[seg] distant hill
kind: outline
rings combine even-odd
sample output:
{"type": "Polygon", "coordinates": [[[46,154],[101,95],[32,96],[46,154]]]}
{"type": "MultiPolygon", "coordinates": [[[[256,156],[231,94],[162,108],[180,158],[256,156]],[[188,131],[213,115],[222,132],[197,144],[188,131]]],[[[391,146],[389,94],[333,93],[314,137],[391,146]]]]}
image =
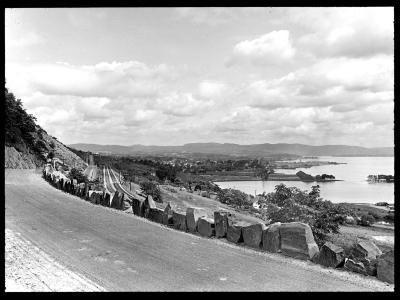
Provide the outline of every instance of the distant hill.
{"type": "Polygon", "coordinates": [[[61,159],[67,165],[83,169],[87,166],[84,161],[54,137],[50,135],[43,129],[35,123],[36,120],[34,116],[27,113],[23,107],[20,99],[16,99],[13,93],[9,92],[5,87],[5,118],[4,122],[5,126],[5,168],[24,169],[33,169],[43,166],[46,162],[46,158],[49,152],[53,152],[55,157],[61,159]]]}
{"type": "Polygon", "coordinates": [[[265,143],[263,144],[243,145],[228,143],[190,143],[179,146],[155,146],[133,145],[130,146],[87,144],[80,143],[68,145],[72,148],[84,151],[112,154],[147,154],[151,155],[160,154],[176,154],[193,153],[216,154],[220,154],[236,156],[265,157],[281,154],[285,154],[295,156],[394,156],[394,148],[390,147],[368,148],[356,146],[338,145],[331,145],[313,146],[301,144],[288,144],[284,143],[274,144],[265,143]]]}

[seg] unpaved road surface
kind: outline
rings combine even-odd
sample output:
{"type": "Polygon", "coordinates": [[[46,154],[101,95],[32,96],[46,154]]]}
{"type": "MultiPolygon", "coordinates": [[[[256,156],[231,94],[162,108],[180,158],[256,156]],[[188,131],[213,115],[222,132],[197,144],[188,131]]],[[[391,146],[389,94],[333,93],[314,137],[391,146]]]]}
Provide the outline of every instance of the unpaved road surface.
{"type": "Polygon", "coordinates": [[[205,290],[240,291],[244,290],[261,291],[374,291],[393,290],[393,286],[364,276],[341,271],[324,268],[309,262],[299,261],[277,255],[252,250],[215,239],[208,239],[174,230],[127,213],[95,205],[55,189],[42,179],[38,171],[5,169],[5,212],[7,240],[6,251],[6,290],[18,289],[35,290],[35,285],[25,283],[33,278],[38,278],[41,283],[36,285],[37,290],[67,290],[152,291],[201,291],[205,290]],[[25,264],[31,264],[27,269],[18,268],[25,264]],[[69,274],[69,281],[65,278],[64,274],[69,274]]]}

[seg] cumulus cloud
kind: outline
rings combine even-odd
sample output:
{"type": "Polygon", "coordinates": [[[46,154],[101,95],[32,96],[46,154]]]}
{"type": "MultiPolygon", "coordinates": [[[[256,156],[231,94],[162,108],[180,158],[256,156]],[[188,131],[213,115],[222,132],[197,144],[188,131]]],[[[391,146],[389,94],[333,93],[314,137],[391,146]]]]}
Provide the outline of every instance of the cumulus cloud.
{"type": "Polygon", "coordinates": [[[206,80],[206,81],[201,81],[198,88],[200,96],[206,98],[212,98],[219,97],[223,95],[227,88],[226,84],[219,82],[206,80]]]}
{"type": "Polygon", "coordinates": [[[393,56],[378,56],[371,58],[356,59],[342,58],[334,58],[326,59],[308,67],[297,70],[277,79],[253,81],[241,93],[241,97],[247,99],[249,105],[255,107],[262,107],[271,109],[281,107],[335,106],[336,110],[355,109],[367,106],[377,102],[393,101],[393,56]]]}
{"type": "Polygon", "coordinates": [[[240,62],[250,62],[254,64],[278,64],[292,59],[296,52],[295,48],[294,48],[290,39],[288,30],[280,30],[278,31],[273,31],[252,40],[245,40],[238,43],[234,46],[233,53],[227,64],[228,66],[240,62]]]}
{"type": "Polygon", "coordinates": [[[42,91],[42,93],[52,95],[69,95],[93,97],[115,97],[122,95],[135,97],[146,97],[157,96],[162,87],[164,82],[172,78],[171,71],[167,66],[163,64],[152,67],[148,66],[143,63],[135,61],[130,61],[126,62],[114,62],[110,63],[104,62],[90,66],[77,66],[64,63],[52,64],[39,64],[23,66],[16,64],[12,65],[8,74],[12,82],[22,82],[17,78],[25,78],[30,85],[23,84],[26,89],[42,91]]]}
{"type": "Polygon", "coordinates": [[[203,112],[212,106],[213,102],[210,100],[201,100],[197,99],[190,93],[172,93],[156,100],[154,108],[155,107],[161,110],[164,114],[168,114],[173,116],[184,117],[188,117],[203,112]]]}
{"type": "Polygon", "coordinates": [[[285,9],[281,11],[286,17],[282,20],[276,22],[278,23],[291,24],[305,31],[305,33],[300,35],[297,39],[297,45],[303,51],[310,53],[315,56],[324,57],[332,56],[355,57],[363,57],[372,56],[378,54],[393,54],[394,48],[394,9],[391,7],[349,7],[345,8],[302,8],[300,14],[298,9],[292,8],[285,9]]]}
{"type": "Polygon", "coordinates": [[[39,45],[45,43],[46,39],[41,35],[35,32],[30,31],[32,32],[27,32],[18,37],[14,38],[12,38],[6,37],[7,42],[6,43],[6,49],[9,48],[19,48],[28,47],[34,45],[39,45]]]}

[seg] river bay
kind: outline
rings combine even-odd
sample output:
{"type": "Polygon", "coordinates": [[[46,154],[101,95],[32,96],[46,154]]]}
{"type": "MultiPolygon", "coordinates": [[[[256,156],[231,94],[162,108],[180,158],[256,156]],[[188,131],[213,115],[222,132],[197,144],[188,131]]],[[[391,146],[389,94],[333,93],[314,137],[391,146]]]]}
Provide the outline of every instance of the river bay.
{"type": "Polygon", "coordinates": [[[294,174],[301,170],[314,176],[320,174],[328,174],[333,175],[338,179],[344,181],[328,182],[317,182],[285,181],[238,181],[214,182],[222,188],[232,188],[237,189],[249,194],[257,194],[273,192],[276,185],[283,183],[287,186],[294,186],[300,189],[309,191],[313,185],[320,185],[321,197],[336,203],[342,202],[357,203],[371,203],[382,202],[394,203],[394,183],[371,183],[367,181],[367,176],[381,174],[390,175],[394,175],[394,157],[341,157],[321,156],[321,157],[310,159],[302,159],[302,161],[313,160],[332,161],[345,164],[316,166],[309,168],[285,169],[275,169],[276,173],[294,174]]]}

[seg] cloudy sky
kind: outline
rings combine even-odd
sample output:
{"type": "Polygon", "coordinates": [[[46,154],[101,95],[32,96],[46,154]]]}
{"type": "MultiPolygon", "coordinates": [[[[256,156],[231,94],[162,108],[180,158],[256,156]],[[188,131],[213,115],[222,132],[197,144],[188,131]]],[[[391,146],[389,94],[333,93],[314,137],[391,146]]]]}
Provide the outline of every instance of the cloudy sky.
{"type": "Polygon", "coordinates": [[[263,143],[347,144],[370,147],[393,146],[394,73],[393,8],[190,8],[6,9],[5,17],[6,75],[7,87],[22,101],[28,112],[36,116],[39,124],[48,132],[67,144],[75,143],[179,145],[190,142],[229,142],[242,144],[263,143]]]}

